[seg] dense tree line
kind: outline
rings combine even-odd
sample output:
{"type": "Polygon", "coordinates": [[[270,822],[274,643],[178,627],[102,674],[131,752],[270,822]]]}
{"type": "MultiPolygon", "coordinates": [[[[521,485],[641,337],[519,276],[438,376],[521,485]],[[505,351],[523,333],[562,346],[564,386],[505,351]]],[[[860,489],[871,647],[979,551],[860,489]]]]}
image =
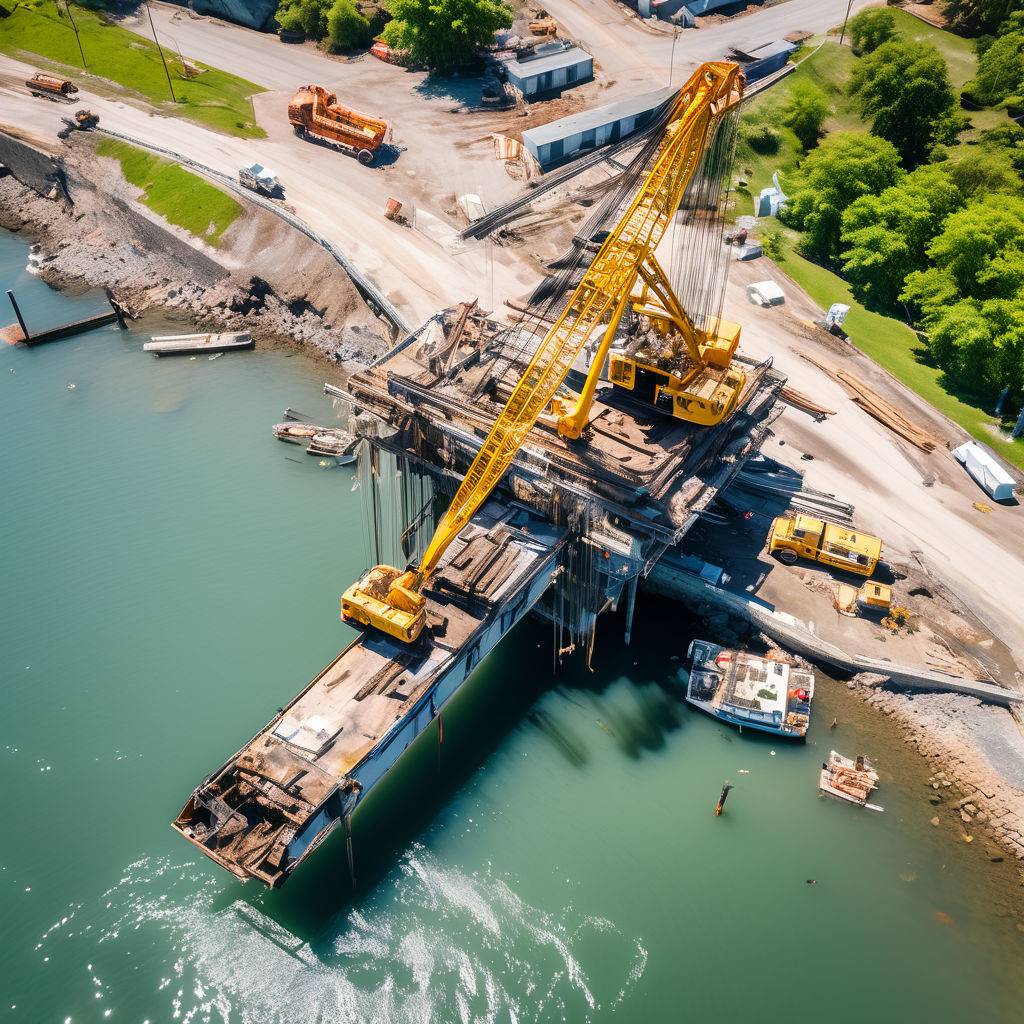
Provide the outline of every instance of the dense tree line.
{"type": "MultiPolygon", "coordinates": [[[[942,58],[934,47],[901,38],[891,12],[881,8],[864,12],[851,21],[851,39],[859,55],[850,84],[871,132],[836,132],[808,152],[789,184],[790,202],[780,217],[803,232],[802,247],[807,255],[843,273],[857,298],[880,311],[904,310],[915,318],[927,337],[929,353],[954,387],[979,396],[991,396],[1007,386],[1017,400],[1024,396],[1024,130],[1010,122],[981,133],[969,147],[957,142],[965,125],[942,58]]],[[[977,77],[966,89],[972,98],[1006,106],[1024,92],[1024,15],[1019,4],[1004,4],[999,12],[980,2],[973,5],[979,30],[998,15],[995,39],[980,39],[977,77]]]]}
{"type": "Polygon", "coordinates": [[[297,31],[333,50],[350,50],[368,45],[380,33],[392,48],[406,52],[412,62],[432,69],[447,70],[472,61],[481,50],[493,42],[495,32],[512,24],[512,11],[500,0],[366,0],[362,4],[356,0],[280,0],[276,18],[282,30],[297,31]]]}

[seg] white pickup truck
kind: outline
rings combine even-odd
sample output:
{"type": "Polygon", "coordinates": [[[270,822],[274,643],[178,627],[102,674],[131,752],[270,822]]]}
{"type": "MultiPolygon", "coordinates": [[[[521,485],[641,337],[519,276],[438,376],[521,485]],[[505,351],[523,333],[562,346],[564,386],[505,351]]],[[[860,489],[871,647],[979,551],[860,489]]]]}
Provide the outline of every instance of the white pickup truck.
{"type": "Polygon", "coordinates": [[[241,168],[238,173],[240,183],[244,187],[252,191],[269,197],[278,198],[283,196],[283,189],[274,172],[257,163],[241,168]]]}

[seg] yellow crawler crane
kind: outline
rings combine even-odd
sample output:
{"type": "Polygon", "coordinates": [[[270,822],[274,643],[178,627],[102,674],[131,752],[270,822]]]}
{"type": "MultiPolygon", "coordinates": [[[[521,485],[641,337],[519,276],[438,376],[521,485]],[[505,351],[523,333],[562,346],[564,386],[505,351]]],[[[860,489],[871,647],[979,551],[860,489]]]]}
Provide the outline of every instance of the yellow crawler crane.
{"type": "MultiPolygon", "coordinates": [[[[608,235],[565,308],[542,341],[480,449],[437,528],[418,568],[404,571],[384,564],[372,568],[344,592],[341,602],[341,618],[375,627],[407,643],[417,639],[425,622],[425,599],[421,590],[451,542],[476,513],[507,470],[535,423],[542,418],[568,439],[579,439],[586,425],[599,377],[621,319],[630,303],[649,318],[654,328],[680,356],[672,373],[654,364],[632,363],[633,381],[643,373],[661,374],[654,401],[668,394],[671,414],[701,425],[715,425],[732,412],[745,382],[743,372],[730,366],[739,328],[714,321],[706,332],[697,331],[681,306],[654,254],[677,210],[719,119],[741,101],[743,88],[738,66],[730,62],[704,63],[679,91],[651,171],[613,231],[608,235]],[[582,393],[573,399],[556,396],[574,362],[590,338],[607,321],[582,393]],[[640,295],[632,296],[639,279],[640,295]]],[[[612,382],[628,387],[629,371],[621,361],[612,364],[612,382]]]]}

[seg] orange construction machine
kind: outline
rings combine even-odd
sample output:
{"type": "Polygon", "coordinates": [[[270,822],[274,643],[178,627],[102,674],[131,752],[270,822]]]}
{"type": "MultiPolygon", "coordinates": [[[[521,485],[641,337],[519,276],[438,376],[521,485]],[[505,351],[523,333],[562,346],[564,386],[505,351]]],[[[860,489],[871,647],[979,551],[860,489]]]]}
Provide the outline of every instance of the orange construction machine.
{"type": "Polygon", "coordinates": [[[27,80],[25,84],[31,93],[38,96],[59,97],[68,99],[78,92],[78,88],[71,81],[52,75],[41,72],[36,72],[32,79],[27,80]]]}
{"type": "Polygon", "coordinates": [[[376,152],[384,142],[389,132],[389,123],[338,104],[336,95],[317,85],[308,85],[300,88],[291,100],[288,110],[289,120],[298,136],[308,135],[325,141],[352,153],[364,164],[370,164],[376,152]]]}

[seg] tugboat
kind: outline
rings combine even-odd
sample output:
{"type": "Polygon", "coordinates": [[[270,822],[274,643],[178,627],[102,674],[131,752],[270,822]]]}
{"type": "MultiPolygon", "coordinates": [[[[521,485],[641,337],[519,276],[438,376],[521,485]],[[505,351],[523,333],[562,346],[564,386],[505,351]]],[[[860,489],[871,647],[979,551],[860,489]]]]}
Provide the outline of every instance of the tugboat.
{"type": "Polygon", "coordinates": [[[830,754],[829,760],[822,764],[818,788],[824,793],[875,811],[884,811],[882,807],[868,802],[868,798],[877,785],[879,777],[877,772],[868,760],[862,755],[857,755],[855,762],[833,750],[830,754]]]}
{"type": "Polygon", "coordinates": [[[739,727],[748,727],[785,738],[804,739],[809,726],[811,703],[814,691],[814,679],[812,670],[779,659],[775,654],[761,656],[719,646],[704,640],[694,640],[689,647],[690,673],[685,697],[686,701],[718,719],[739,727]]]}

